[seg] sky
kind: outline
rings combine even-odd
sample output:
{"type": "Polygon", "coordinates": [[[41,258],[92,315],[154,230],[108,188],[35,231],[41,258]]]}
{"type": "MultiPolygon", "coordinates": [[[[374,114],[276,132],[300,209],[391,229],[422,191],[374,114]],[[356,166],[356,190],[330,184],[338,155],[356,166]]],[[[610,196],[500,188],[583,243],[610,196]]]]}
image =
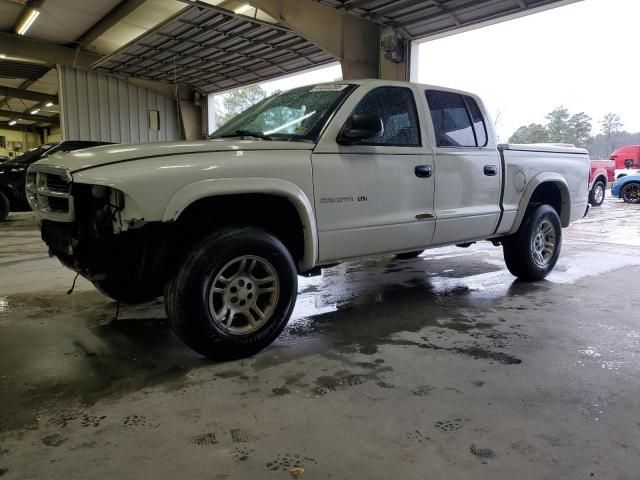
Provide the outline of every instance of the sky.
{"type": "Polygon", "coordinates": [[[495,117],[499,111],[498,133],[501,141],[505,141],[519,126],[531,123],[544,123],[544,116],[558,105],[565,105],[573,114],[582,111],[591,116],[595,134],[600,130],[599,122],[606,113],[612,112],[620,114],[626,131],[640,132],[640,0],[585,0],[579,2],[479,29],[419,44],[418,49],[418,82],[472,91],[482,97],[491,115],[495,117]]]}
{"type": "MultiPolygon", "coordinates": [[[[593,134],[599,133],[599,120],[608,112],[620,114],[626,131],[640,132],[640,0],[584,0],[576,3],[451,36],[414,45],[414,54],[418,56],[417,82],[462,89],[481,95],[492,118],[499,116],[497,127],[500,142],[505,142],[520,125],[545,122],[544,116],[557,106],[564,105],[573,113],[584,112],[592,117],[593,134]]],[[[262,87],[269,93],[278,89],[284,90],[307,84],[335,80],[341,77],[340,67],[338,64],[264,83],[262,87]]]]}

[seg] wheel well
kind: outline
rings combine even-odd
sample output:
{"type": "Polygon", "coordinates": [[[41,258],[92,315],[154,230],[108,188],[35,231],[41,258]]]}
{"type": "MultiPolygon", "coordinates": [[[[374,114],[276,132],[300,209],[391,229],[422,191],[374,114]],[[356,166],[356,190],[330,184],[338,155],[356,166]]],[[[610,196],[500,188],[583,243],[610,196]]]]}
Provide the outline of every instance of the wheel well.
{"type": "Polygon", "coordinates": [[[607,182],[607,180],[605,176],[603,175],[599,175],[594,182],[594,184],[598,181],[602,181],[606,188],[607,182]]]}
{"type": "Polygon", "coordinates": [[[529,201],[529,205],[546,204],[551,206],[555,209],[559,216],[561,216],[562,210],[562,195],[559,188],[555,183],[547,182],[538,186],[533,193],[529,201]]]}
{"type": "Polygon", "coordinates": [[[292,203],[284,197],[262,194],[243,194],[239,195],[228,195],[209,197],[197,201],[187,207],[177,220],[180,232],[188,233],[189,238],[196,239],[218,227],[234,225],[254,225],[265,229],[280,239],[285,245],[296,262],[302,259],[304,252],[304,229],[298,212],[292,203]]]}

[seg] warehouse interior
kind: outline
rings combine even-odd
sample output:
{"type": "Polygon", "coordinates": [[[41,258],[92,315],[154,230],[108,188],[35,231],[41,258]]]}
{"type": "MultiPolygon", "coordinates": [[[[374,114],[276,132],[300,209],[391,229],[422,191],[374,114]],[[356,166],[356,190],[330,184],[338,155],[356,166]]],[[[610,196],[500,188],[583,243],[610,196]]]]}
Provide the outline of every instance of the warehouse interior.
{"type": "MultiPolygon", "coordinates": [[[[640,430],[637,415],[638,303],[633,286],[615,302],[640,268],[640,220],[609,198],[605,206],[566,229],[563,256],[547,281],[532,284],[515,280],[503,266],[501,250],[484,241],[468,249],[448,247],[427,251],[415,260],[392,257],[361,258],[324,269],[319,275],[298,278],[298,300],[289,324],[273,345],[252,357],[224,362],[207,359],[184,346],[171,331],[161,298],[137,306],[113,302],[49,255],[32,212],[15,213],[0,225],[0,477],[8,479],[59,478],[188,478],[207,479],[282,478],[547,478],[637,479],[640,430]]],[[[61,0],[0,0],[0,156],[10,160],[41,145],[69,141],[132,144],[208,141],[208,97],[339,63],[343,80],[367,78],[395,81],[416,81],[415,44],[574,4],[582,0],[61,0]]]]}

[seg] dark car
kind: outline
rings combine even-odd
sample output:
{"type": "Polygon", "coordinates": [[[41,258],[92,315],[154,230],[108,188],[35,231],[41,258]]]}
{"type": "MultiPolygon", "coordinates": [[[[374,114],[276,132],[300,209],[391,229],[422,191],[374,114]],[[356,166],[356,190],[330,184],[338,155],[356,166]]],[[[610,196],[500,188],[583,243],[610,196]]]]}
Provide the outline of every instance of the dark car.
{"type": "Polygon", "coordinates": [[[25,189],[25,185],[26,171],[31,164],[47,156],[61,152],[67,152],[91,147],[101,145],[110,144],[106,142],[83,141],[65,141],[58,143],[44,144],[11,160],[0,163],[0,222],[6,218],[10,211],[27,211],[30,209],[26,198],[25,189]]]}

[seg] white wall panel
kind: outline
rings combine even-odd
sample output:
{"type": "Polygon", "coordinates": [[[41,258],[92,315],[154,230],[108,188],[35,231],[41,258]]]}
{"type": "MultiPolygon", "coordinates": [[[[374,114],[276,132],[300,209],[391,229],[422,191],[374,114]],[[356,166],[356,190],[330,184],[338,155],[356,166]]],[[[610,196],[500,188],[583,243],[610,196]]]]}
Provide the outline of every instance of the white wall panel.
{"type": "Polygon", "coordinates": [[[61,106],[61,120],[64,140],[90,140],[120,143],[146,143],[166,140],[171,141],[180,140],[181,136],[175,99],[129,83],[123,78],[92,71],[63,66],[58,66],[60,85],[59,95],[61,106]],[[157,110],[159,114],[159,131],[149,131],[148,110],[157,110]]]}

